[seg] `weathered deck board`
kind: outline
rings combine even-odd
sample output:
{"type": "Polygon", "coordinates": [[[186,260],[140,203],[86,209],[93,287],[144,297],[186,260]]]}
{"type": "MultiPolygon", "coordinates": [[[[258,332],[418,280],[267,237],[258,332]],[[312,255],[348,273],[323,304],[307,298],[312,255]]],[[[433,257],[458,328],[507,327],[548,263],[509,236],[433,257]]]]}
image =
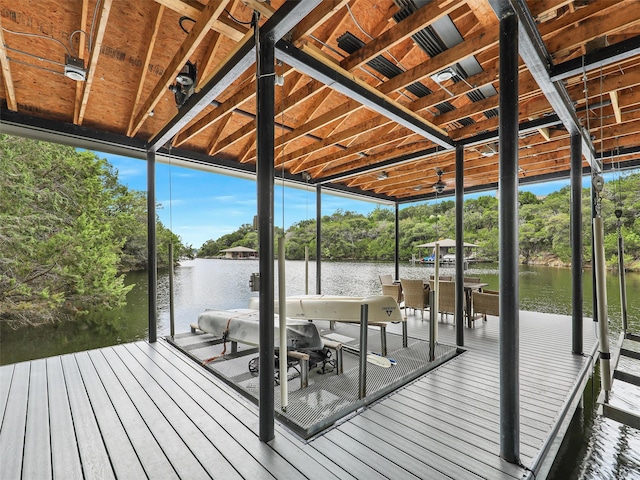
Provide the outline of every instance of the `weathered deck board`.
{"type": "Polygon", "coordinates": [[[108,479],[115,478],[99,428],[75,360],[72,356],[62,356],[61,360],[67,386],[67,390],[78,444],[84,446],[80,450],[82,468],[86,477],[108,479]]]}
{"type": "MultiPolygon", "coordinates": [[[[174,348],[162,341],[152,344],[140,342],[0,367],[0,434],[1,478],[57,478],[200,478],[357,479],[361,478],[498,479],[512,480],[523,477],[525,469],[500,459],[498,321],[491,316],[487,322],[476,322],[476,328],[464,330],[466,352],[306,443],[276,423],[276,438],[267,444],[259,442],[257,408],[174,348]]],[[[521,317],[521,435],[521,460],[529,466],[538,455],[588,358],[570,355],[571,327],[568,318],[524,312],[521,317]]],[[[429,323],[410,316],[409,336],[427,339],[429,323]]],[[[440,323],[440,342],[454,344],[456,331],[450,323],[440,323]]],[[[590,329],[585,329],[585,346],[595,342],[590,329]]],[[[389,332],[399,331],[400,325],[390,325],[389,332]]]]}
{"type": "Polygon", "coordinates": [[[23,478],[36,478],[44,480],[52,478],[52,474],[49,426],[49,412],[47,382],[46,360],[40,359],[31,363],[31,370],[29,378],[29,393],[27,409],[28,415],[26,421],[23,472],[23,478]]]}
{"type": "Polygon", "coordinates": [[[82,470],[79,449],[67,394],[67,390],[61,363],[59,357],[51,357],[46,359],[49,400],[49,417],[51,440],[51,447],[53,474],[54,478],[82,478],[82,470]]]}
{"type": "Polygon", "coordinates": [[[3,477],[20,479],[23,457],[24,436],[27,414],[29,379],[31,367],[30,363],[15,364],[11,378],[11,383],[8,389],[9,395],[6,402],[3,419],[2,428],[0,432],[0,455],[3,477]],[[4,431],[9,433],[3,435],[4,431]]]}

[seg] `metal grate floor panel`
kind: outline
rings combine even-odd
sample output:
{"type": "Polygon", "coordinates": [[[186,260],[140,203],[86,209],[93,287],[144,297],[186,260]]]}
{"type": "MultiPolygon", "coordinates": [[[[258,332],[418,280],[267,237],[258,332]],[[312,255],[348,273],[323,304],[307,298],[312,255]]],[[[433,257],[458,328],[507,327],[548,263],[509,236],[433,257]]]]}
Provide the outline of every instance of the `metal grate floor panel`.
{"type": "MultiPolygon", "coordinates": [[[[299,365],[291,365],[287,373],[288,385],[288,403],[286,411],[282,411],[278,377],[274,380],[276,418],[303,438],[308,439],[347,416],[391,393],[461,353],[455,346],[436,344],[435,360],[429,362],[429,341],[409,337],[407,348],[402,347],[402,335],[386,332],[388,358],[396,361],[388,368],[367,362],[366,375],[366,397],[359,399],[359,355],[350,352],[354,349],[359,350],[359,325],[336,323],[335,328],[330,330],[328,322],[317,322],[322,336],[346,345],[349,350],[343,350],[343,374],[338,374],[334,364],[310,366],[307,387],[301,388],[299,365]]],[[[236,352],[224,356],[206,365],[210,371],[257,404],[259,395],[259,380],[257,370],[258,349],[239,345],[236,352]]],[[[224,346],[214,336],[199,332],[180,334],[166,339],[201,364],[204,359],[219,355],[224,346]]],[[[381,337],[379,328],[369,327],[367,343],[370,351],[380,353],[381,337]]],[[[335,359],[335,351],[331,351],[333,355],[329,360],[335,359]]],[[[277,376],[277,362],[274,358],[277,376]]]]}

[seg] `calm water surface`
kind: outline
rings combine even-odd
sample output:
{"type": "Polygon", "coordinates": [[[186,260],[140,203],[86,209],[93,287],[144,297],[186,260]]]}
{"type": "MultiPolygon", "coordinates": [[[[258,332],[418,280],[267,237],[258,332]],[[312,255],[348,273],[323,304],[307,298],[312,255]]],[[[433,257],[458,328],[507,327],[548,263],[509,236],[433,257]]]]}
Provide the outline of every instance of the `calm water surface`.
{"type": "MultiPolygon", "coordinates": [[[[81,321],[48,327],[13,331],[4,326],[0,327],[0,363],[4,364],[139,340],[147,339],[147,273],[132,273],[127,276],[127,281],[136,285],[129,294],[127,307],[107,312],[93,313],[81,321]]],[[[595,414],[593,399],[597,397],[598,378],[588,387],[584,412],[577,415],[572,424],[568,440],[550,478],[555,480],[579,478],[584,479],[640,479],[640,432],[599,417],[595,414]]],[[[197,259],[183,262],[175,271],[174,302],[176,332],[188,331],[190,323],[197,321],[197,315],[207,308],[226,309],[247,307],[250,296],[258,294],[249,292],[250,273],[259,271],[257,260],[232,261],[197,259]]],[[[571,315],[571,271],[567,269],[520,266],[520,307],[524,310],[571,315]]],[[[388,263],[354,262],[322,263],[322,292],[328,294],[363,296],[380,292],[378,275],[393,272],[393,265],[388,263]]],[[[629,323],[633,331],[640,332],[640,274],[630,274],[626,278],[629,323]]],[[[160,272],[158,290],[159,336],[169,334],[168,272],[160,272]]],[[[610,274],[607,281],[610,328],[613,333],[620,330],[620,295],[617,275],[610,274]]],[[[286,267],[287,295],[305,294],[305,262],[289,261],[286,267]]],[[[498,265],[480,264],[468,269],[466,276],[479,276],[493,289],[499,289],[498,265]]],[[[427,278],[434,269],[419,265],[402,264],[400,268],[401,278],[427,278]]],[[[587,317],[592,313],[591,270],[584,273],[584,310],[587,317]]],[[[315,263],[309,265],[309,292],[315,292],[315,263]]],[[[453,270],[441,269],[443,275],[454,274],[453,270]]]]}

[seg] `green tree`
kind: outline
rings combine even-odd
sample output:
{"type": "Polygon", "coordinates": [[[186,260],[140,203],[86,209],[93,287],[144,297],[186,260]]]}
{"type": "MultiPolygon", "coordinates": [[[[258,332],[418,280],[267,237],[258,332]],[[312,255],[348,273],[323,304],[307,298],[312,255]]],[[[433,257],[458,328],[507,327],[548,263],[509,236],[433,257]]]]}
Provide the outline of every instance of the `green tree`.
{"type": "Polygon", "coordinates": [[[48,322],[96,307],[114,307],[123,303],[129,287],[124,286],[123,277],[118,274],[120,252],[124,241],[119,232],[121,219],[113,196],[115,180],[107,162],[88,152],[81,152],[69,147],[0,134],[0,236],[3,245],[0,263],[0,320],[15,326],[48,322]]]}

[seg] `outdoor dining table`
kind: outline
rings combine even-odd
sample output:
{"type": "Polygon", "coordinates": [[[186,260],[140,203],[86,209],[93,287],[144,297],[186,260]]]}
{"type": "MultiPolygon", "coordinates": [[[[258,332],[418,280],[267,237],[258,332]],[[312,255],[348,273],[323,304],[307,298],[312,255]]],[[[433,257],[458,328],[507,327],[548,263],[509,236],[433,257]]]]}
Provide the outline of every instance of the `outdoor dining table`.
{"type": "MultiPolygon", "coordinates": [[[[468,327],[471,328],[472,324],[473,315],[472,308],[472,294],[473,290],[478,291],[490,284],[486,283],[463,282],[463,288],[465,296],[465,312],[464,312],[468,327]]],[[[429,281],[424,281],[425,285],[425,289],[429,285],[429,281]]]]}
{"type": "Polygon", "coordinates": [[[482,283],[464,282],[463,286],[465,295],[465,315],[467,320],[467,324],[470,329],[472,326],[473,316],[472,307],[472,293],[474,290],[478,291],[485,287],[489,285],[488,283],[482,283]]]}

